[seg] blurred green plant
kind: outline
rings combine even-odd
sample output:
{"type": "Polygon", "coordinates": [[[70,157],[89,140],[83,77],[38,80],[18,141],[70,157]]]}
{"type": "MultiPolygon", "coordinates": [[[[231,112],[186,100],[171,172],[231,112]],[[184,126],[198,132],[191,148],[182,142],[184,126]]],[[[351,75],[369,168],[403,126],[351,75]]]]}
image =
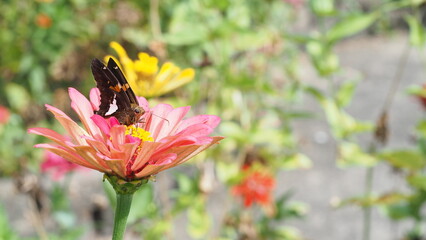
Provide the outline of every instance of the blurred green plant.
{"type": "MultiPolygon", "coordinates": [[[[377,138],[373,148],[358,141],[359,134],[373,133],[387,126],[358,120],[346,111],[352,100],[356,86],[362,79],[342,79],[344,69],[334,48],[345,39],[367,31],[380,34],[386,26],[389,31],[394,30],[389,16],[400,10],[409,28],[410,45],[419,48],[423,47],[426,38],[420,9],[424,0],[385,0],[367,10],[355,1],[312,0],[296,5],[281,0],[253,1],[173,0],[127,1],[105,0],[86,1],[44,0],[25,2],[14,0],[2,3],[3,14],[0,19],[2,53],[0,57],[0,103],[11,111],[10,120],[0,126],[0,176],[24,175],[29,172],[38,174],[41,155],[31,148],[39,139],[25,134],[26,129],[34,124],[52,127],[51,117],[46,115],[41,104],[53,102],[63,106],[67,105],[65,87],[71,86],[88,91],[94,84],[89,73],[90,59],[111,53],[107,45],[112,41],[120,42],[133,59],[139,51],[148,52],[162,62],[170,60],[181,66],[193,66],[196,72],[194,81],[161,97],[149,100],[154,102],[166,100],[177,105],[193,105],[194,114],[205,112],[221,116],[223,121],[219,132],[228,138],[211,154],[199,157],[193,168],[195,172],[188,175],[176,173],[171,196],[163,196],[170,191],[162,189],[157,197],[155,187],[147,185],[135,195],[135,201],[128,220],[134,231],[145,239],[163,239],[182,229],[172,228],[182,213],[187,214],[186,231],[193,239],[234,239],[238,236],[253,236],[257,239],[300,239],[303,234],[281,223],[303,216],[308,209],[303,204],[291,201],[289,192],[273,198],[275,216],[255,207],[248,210],[234,201],[228,190],[242,179],[242,166],[251,160],[274,170],[271,176],[276,177],[280,172],[313,167],[311,160],[298,150],[299,141],[293,133],[293,122],[301,119],[312,118],[315,114],[296,109],[306,93],[314,97],[323,110],[338,148],[337,164],[341,167],[361,166],[366,168],[367,176],[372,176],[374,167],[380,163],[385,163],[403,172],[412,192],[375,195],[369,184],[362,196],[344,200],[341,205],[356,204],[365,210],[365,226],[370,225],[368,218],[370,208],[377,206],[385,210],[392,219],[412,219],[415,225],[411,234],[422,234],[417,226],[425,221],[420,211],[424,201],[424,141],[425,123],[419,123],[418,149],[382,151],[378,145],[385,142],[377,138]],[[328,85],[325,91],[306,84],[299,75],[305,66],[300,66],[300,58],[307,55],[312,66],[328,85]],[[217,220],[208,207],[217,187],[228,196],[223,204],[232,206],[232,213],[217,220]],[[298,15],[298,8],[305,10],[314,23],[307,32],[300,33],[293,25],[298,15]],[[254,235],[245,235],[244,228],[247,224],[254,227],[254,235]],[[168,200],[170,206],[163,207],[164,201],[148,201],[160,197],[168,200]]],[[[65,234],[78,226],[68,207],[67,194],[59,185],[51,193],[54,219],[63,227],[54,234],[65,234]]],[[[367,226],[364,240],[368,234],[367,226]]]]}

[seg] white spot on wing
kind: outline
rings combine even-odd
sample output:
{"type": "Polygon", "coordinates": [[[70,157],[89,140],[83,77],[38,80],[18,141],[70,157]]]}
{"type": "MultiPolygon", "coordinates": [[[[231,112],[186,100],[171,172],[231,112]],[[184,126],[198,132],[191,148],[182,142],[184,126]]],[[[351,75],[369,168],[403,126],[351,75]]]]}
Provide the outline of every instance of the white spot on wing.
{"type": "Polygon", "coordinates": [[[116,99],[115,97],[112,103],[109,107],[109,109],[107,113],[106,112],[105,116],[109,116],[115,113],[118,109],[118,107],[116,103],[116,99]]]}

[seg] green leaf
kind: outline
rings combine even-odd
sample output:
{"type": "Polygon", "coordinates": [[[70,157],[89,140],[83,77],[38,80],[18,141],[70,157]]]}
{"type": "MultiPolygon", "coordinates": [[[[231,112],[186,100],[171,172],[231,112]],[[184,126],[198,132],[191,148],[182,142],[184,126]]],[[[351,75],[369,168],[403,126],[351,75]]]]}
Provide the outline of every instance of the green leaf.
{"type": "Polygon", "coordinates": [[[426,166],[426,159],[417,151],[411,150],[413,151],[405,150],[398,150],[396,151],[390,151],[381,153],[377,155],[380,158],[388,162],[393,166],[397,168],[403,168],[413,170],[417,170],[426,166]]]}
{"type": "Polygon", "coordinates": [[[365,196],[348,198],[334,204],[337,207],[343,207],[349,205],[354,205],[363,207],[380,206],[386,206],[398,204],[408,199],[409,199],[410,196],[404,195],[398,192],[391,192],[380,196],[365,196]]]}
{"type": "Polygon", "coordinates": [[[71,209],[70,208],[70,204],[69,199],[65,190],[60,185],[56,184],[55,184],[53,189],[50,195],[50,199],[52,200],[52,209],[53,211],[57,211],[62,210],[62,211],[71,209]]]}
{"type": "Polygon", "coordinates": [[[287,170],[296,169],[307,169],[312,167],[312,161],[305,155],[300,153],[296,153],[286,158],[282,164],[280,164],[281,167],[287,170]]]}
{"type": "Polygon", "coordinates": [[[18,239],[18,237],[12,229],[9,224],[9,220],[7,218],[6,213],[3,207],[0,204],[0,239],[8,239],[13,240],[18,239]]]}
{"type": "Polygon", "coordinates": [[[169,44],[172,45],[180,46],[187,45],[191,45],[203,42],[207,37],[207,30],[200,25],[187,23],[181,25],[185,25],[182,29],[178,29],[174,30],[174,32],[166,34],[164,34],[164,41],[169,44]]]}
{"type": "Polygon", "coordinates": [[[224,134],[226,136],[240,142],[245,142],[247,135],[245,131],[243,130],[241,126],[234,122],[228,121],[224,122],[223,121],[220,125],[220,132],[224,134]]]}
{"type": "Polygon", "coordinates": [[[335,14],[336,13],[334,0],[311,0],[309,1],[311,9],[316,15],[321,16],[330,16],[335,14]]]}
{"type": "Polygon", "coordinates": [[[134,204],[132,204],[128,218],[128,224],[132,224],[138,220],[150,215],[150,214],[156,210],[155,204],[153,202],[153,188],[152,184],[145,184],[141,186],[139,190],[134,193],[133,200],[132,200],[134,204]]]}
{"type": "Polygon", "coordinates": [[[342,142],[338,147],[339,155],[337,162],[338,160],[338,165],[341,167],[356,166],[371,167],[376,165],[378,161],[375,157],[362,151],[360,147],[357,144],[349,142],[342,142]]]}
{"type": "Polygon", "coordinates": [[[304,88],[305,91],[310,94],[314,97],[319,101],[321,102],[322,101],[326,100],[326,97],[323,92],[320,92],[322,91],[318,89],[311,86],[308,86],[304,88]]]}
{"type": "Polygon", "coordinates": [[[424,46],[426,39],[425,31],[422,24],[419,20],[419,19],[413,16],[406,16],[405,19],[407,22],[409,26],[410,30],[410,44],[416,47],[420,47],[424,46]]]}
{"type": "Polygon", "coordinates": [[[315,40],[307,43],[306,48],[317,71],[321,76],[328,76],[335,72],[339,69],[339,59],[337,55],[333,53],[331,47],[328,43],[324,43],[320,41],[315,40]]]}
{"type": "Polygon", "coordinates": [[[406,204],[396,204],[392,205],[387,205],[383,206],[382,211],[393,220],[401,220],[405,218],[410,218],[412,214],[412,210],[410,206],[406,204]]]}
{"type": "Polygon", "coordinates": [[[409,184],[416,188],[420,189],[424,191],[426,191],[426,175],[412,175],[414,176],[409,176],[407,179],[409,184]]]}
{"type": "Polygon", "coordinates": [[[197,4],[192,4],[189,2],[182,2],[175,7],[173,11],[173,17],[170,22],[169,31],[163,35],[165,42],[172,45],[189,45],[193,44],[200,43],[207,39],[208,35],[208,28],[202,24],[202,14],[207,14],[207,12],[201,12],[197,4]]]}
{"type": "Polygon", "coordinates": [[[346,17],[331,28],[327,33],[327,39],[332,42],[336,41],[341,39],[355,34],[367,28],[372,25],[379,15],[375,13],[369,14],[361,14],[351,15],[346,17]]]}
{"type": "Polygon", "coordinates": [[[194,203],[193,207],[190,207],[188,211],[188,219],[189,223],[188,228],[188,233],[192,236],[190,237],[201,239],[205,239],[206,236],[210,228],[211,224],[211,220],[204,207],[205,203],[202,199],[203,198],[196,198],[198,199],[194,201],[194,203]]]}
{"type": "Polygon", "coordinates": [[[6,85],[5,90],[6,95],[9,103],[12,108],[20,112],[24,111],[26,109],[30,102],[30,96],[27,91],[23,86],[14,83],[10,83],[6,85]]]}
{"type": "Polygon", "coordinates": [[[143,236],[142,240],[143,239],[151,240],[156,239],[164,239],[164,235],[165,236],[169,234],[173,226],[172,225],[173,222],[168,219],[155,219],[155,220],[152,224],[152,225],[147,226],[146,224],[142,223],[145,228],[142,232],[143,236]]]}
{"type": "Polygon", "coordinates": [[[412,85],[408,87],[406,91],[409,94],[421,97],[426,97],[426,88],[420,85],[412,85]]]}
{"type": "Polygon", "coordinates": [[[240,167],[238,163],[234,162],[230,163],[222,161],[218,161],[216,164],[218,178],[221,182],[228,183],[234,181],[234,179],[238,178],[240,171],[240,167]]]}
{"type": "Polygon", "coordinates": [[[183,193],[193,193],[194,191],[194,185],[192,180],[189,176],[182,174],[177,174],[176,177],[177,182],[179,187],[179,191],[183,193]]]}
{"type": "Polygon", "coordinates": [[[348,137],[353,134],[370,130],[372,129],[372,124],[368,123],[356,121],[353,117],[349,115],[344,111],[339,108],[335,102],[329,99],[325,99],[320,101],[321,105],[322,105],[332,130],[334,136],[339,139],[344,139],[348,137]]]}
{"type": "Polygon", "coordinates": [[[227,17],[231,23],[241,28],[248,28],[250,25],[250,12],[247,6],[247,4],[243,3],[244,4],[239,3],[238,5],[238,1],[232,1],[232,5],[228,7],[227,12],[227,17]]]}
{"type": "Polygon", "coordinates": [[[338,91],[335,97],[336,102],[337,106],[342,107],[344,107],[348,105],[352,99],[354,92],[354,91],[356,87],[357,81],[348,81],[344,82],[338,91]]]}

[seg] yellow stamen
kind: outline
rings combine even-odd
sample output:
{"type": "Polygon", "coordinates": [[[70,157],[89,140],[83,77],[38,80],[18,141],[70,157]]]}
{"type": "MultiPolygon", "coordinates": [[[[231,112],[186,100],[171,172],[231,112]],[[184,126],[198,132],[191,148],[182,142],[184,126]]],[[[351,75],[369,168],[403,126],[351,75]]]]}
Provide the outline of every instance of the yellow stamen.
{"type": "Polygon", "coordinates": [[[153,142],[154,140],[150,135],[151,133],[141,128],[139,128],[133,125],[129,125],[131,126],[126,126],[126,135],[130,135],[134,137],[136,137],[142,140],[143,141],[148,141],[153,142]]]}

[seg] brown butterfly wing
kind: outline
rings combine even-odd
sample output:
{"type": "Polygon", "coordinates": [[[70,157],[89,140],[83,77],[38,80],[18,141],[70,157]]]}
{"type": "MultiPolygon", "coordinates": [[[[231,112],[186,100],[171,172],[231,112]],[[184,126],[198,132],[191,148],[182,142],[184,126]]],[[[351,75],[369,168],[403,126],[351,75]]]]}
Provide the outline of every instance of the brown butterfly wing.
{"type": "Polygon", "coordinates": [[[135,105],[137,106],[139,105],[137,100],[136,96],[128,83],[123,73],[116,62],[111,58],[110,58],[108,62],[107,67],[113,74],[115,77],[123,87],[124,92],[126,96],[130,103],[135,105]]]}
{"type": "Polygon", "coordinates": [[[131,103],[127,94],[124,90],[123,86],[111,70],[107,67],[98,59],[94,59],[92,62],[91,67],[97,86],[100,91],[101,103],[98,111],[95,113],[104,117],[112,116],[116,116],[121,123],[120,119],[123,118],[121,115],[126,114],[133,111],[131,107],[131,103]],[[117,109],[113,114],[107,115],[110,109],[114,102],[114,100],[116,101],[117,109]]]}

